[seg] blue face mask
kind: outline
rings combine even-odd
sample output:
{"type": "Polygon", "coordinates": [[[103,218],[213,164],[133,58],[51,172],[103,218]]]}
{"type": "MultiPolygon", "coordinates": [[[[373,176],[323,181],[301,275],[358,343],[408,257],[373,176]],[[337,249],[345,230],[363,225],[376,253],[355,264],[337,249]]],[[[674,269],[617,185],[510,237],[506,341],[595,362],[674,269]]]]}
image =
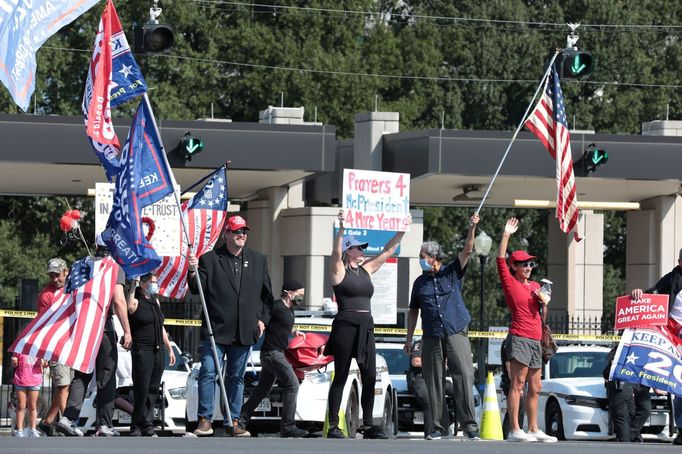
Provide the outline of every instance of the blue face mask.
{"type": "Polygon", "coordinates": [[[159,293],[159,287],[158,283],[151,283],[149,286],[148,290],[151,295],[155,295],[159,293]]]}
{"type": "Polygon", "coordinates": [[[422,270],[426,272],[431,270],[432,266],[432,265],[428,263],[427,259],[421,258],[420,260],[419,258],[419,263],[422,270]]]}

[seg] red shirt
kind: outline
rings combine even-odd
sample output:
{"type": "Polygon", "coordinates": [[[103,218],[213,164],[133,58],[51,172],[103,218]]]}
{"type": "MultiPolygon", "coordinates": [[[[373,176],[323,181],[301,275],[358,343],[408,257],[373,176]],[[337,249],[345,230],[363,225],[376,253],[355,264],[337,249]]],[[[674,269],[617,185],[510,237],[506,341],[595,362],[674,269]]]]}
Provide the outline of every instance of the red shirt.
{"type": "Polygon", "coordinates": [[[507,305],[511,312],[512,320],[509,332],[514,335],[537,340],[541,340],[542,336],[542,321],[539,309],[539,302],[530,292],[540,290],[540,285],[534,281],[529,281],[525,284],[516,279],[511,273],[509,268],[504,258],[497,257],[497,267],[507,305]]]}
{"type": "Polygon", "coordinates": [[[41,291],[38,296],[37,302],[37,306],[38,314],[42,313],[51,306],[55,298],[54,297],[55,293],[58,289],[51,283],[44,287],[41,291]]]}

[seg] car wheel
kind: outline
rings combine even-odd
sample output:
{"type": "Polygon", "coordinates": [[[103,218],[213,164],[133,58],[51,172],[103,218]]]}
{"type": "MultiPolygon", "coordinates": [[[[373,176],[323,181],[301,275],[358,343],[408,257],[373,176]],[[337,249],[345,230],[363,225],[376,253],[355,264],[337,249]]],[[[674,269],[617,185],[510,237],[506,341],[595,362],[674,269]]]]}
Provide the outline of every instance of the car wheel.
{"type": "Polygon", "coordinates": [[[359,425],[359,402],[357,392],[353,385],[350,392],[347,404],[345,417],[346,419],[346,425],[348,432],[348,437],[351,439],[355,439],[359,425]]]}
{"type": "Polygon", "coordinates": [[[563,425],[563,418],[560,406],[556,400],[552,400],[548,405],[545,420],[545,425],[547,434],[557,437],[560,440],[565,440],[565,435],[563,425]]]}
{"type": "Polygon", "coordinates": [[[392,392],[387,392],[383,409],[382,428],[389,438],[392,438],[394,434],[394,430],[393,405],[392,392]]]}

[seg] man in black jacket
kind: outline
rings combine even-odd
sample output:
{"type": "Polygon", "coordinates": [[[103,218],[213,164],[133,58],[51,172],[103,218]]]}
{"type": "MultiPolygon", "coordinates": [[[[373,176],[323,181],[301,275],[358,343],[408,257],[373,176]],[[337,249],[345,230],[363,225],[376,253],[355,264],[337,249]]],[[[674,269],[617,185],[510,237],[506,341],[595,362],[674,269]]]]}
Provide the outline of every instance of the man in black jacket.
{"type": "MultiPolygon", "coordinates": [[[[631,295],[633,299],[640,299],[644,293],[668,294],[669,298],[669,311],[673,309],[675,299],[682,289],[682,248],[678,256],[678,265],[674,267],[672,271],[666,274],[661,278],[651,287],[645,290],[637,288],[632,290],[631,295]]],[[[678,429],[677,435],[673,442],[676,445],[682,445],[682,399],[675,397],[673,404],[673,410],[675,417],[675,424],[678,429]]]]}
{"type": "MultiPolygon", "coordinates": [[[[250,347],[257,342],[269,320],[273,300],[266,256],[245,247],[249,228],[242,216],[232,216],[226,222],[223,237],[226,244],[201,256],[199,261],[190,253],[189,262],[188,285],[192,293],[198,294],[197,274],[201,281],[209,316],[212,325],[219,361],[226,357],[225,383],[230,413],[234,421],[228,421],[226,416],[224,422],[233,426],[235,436],[247,436],[251,435],[238,423],[243,400],[244,376],[250,347]],[[198,263],[198,274],[194,272],[198,263]]],[[[211,425],[213,413],[216,377],[216,372],[222,365],[216,367],[204,319],[201,334],[201,364],[198,387],[198,426],[194,433],[199,436],[207,436],[213,433],[211,425]]]]}

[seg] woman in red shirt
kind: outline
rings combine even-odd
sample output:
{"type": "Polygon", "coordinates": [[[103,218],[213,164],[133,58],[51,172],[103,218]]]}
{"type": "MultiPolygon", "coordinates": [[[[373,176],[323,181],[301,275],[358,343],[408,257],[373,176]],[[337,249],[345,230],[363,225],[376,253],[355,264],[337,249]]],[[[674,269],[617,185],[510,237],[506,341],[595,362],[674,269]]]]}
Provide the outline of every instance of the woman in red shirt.
{"type": "Polygon", "coordinates": [[[511,385],[507,400],[507,409],[510,416],[510,431],[506,440],[517,442],[556,442],[557,438],[545,434],[537,425],[538,396],[541,388],[542,350],[541,344],[542,330],[542,318],[540,310],[540,301],[536,295],[541,286],[536,282],[529,279],[535,265],[535,257],[524,251],[514,251],[509,258],[509,267],[505,260],[509,237],[518,230],[519,221],[515,218],[511,218],[507,221],[500,243],[496,261],[506,303],[510,310],[512,319],[508,337],[505,342],[509,364],[511,385]],[[526,381],[528,388],[525,398],[525,408],[528,419],[528,433],[522,431],[518,418],[520,402],[526,381]]]}

